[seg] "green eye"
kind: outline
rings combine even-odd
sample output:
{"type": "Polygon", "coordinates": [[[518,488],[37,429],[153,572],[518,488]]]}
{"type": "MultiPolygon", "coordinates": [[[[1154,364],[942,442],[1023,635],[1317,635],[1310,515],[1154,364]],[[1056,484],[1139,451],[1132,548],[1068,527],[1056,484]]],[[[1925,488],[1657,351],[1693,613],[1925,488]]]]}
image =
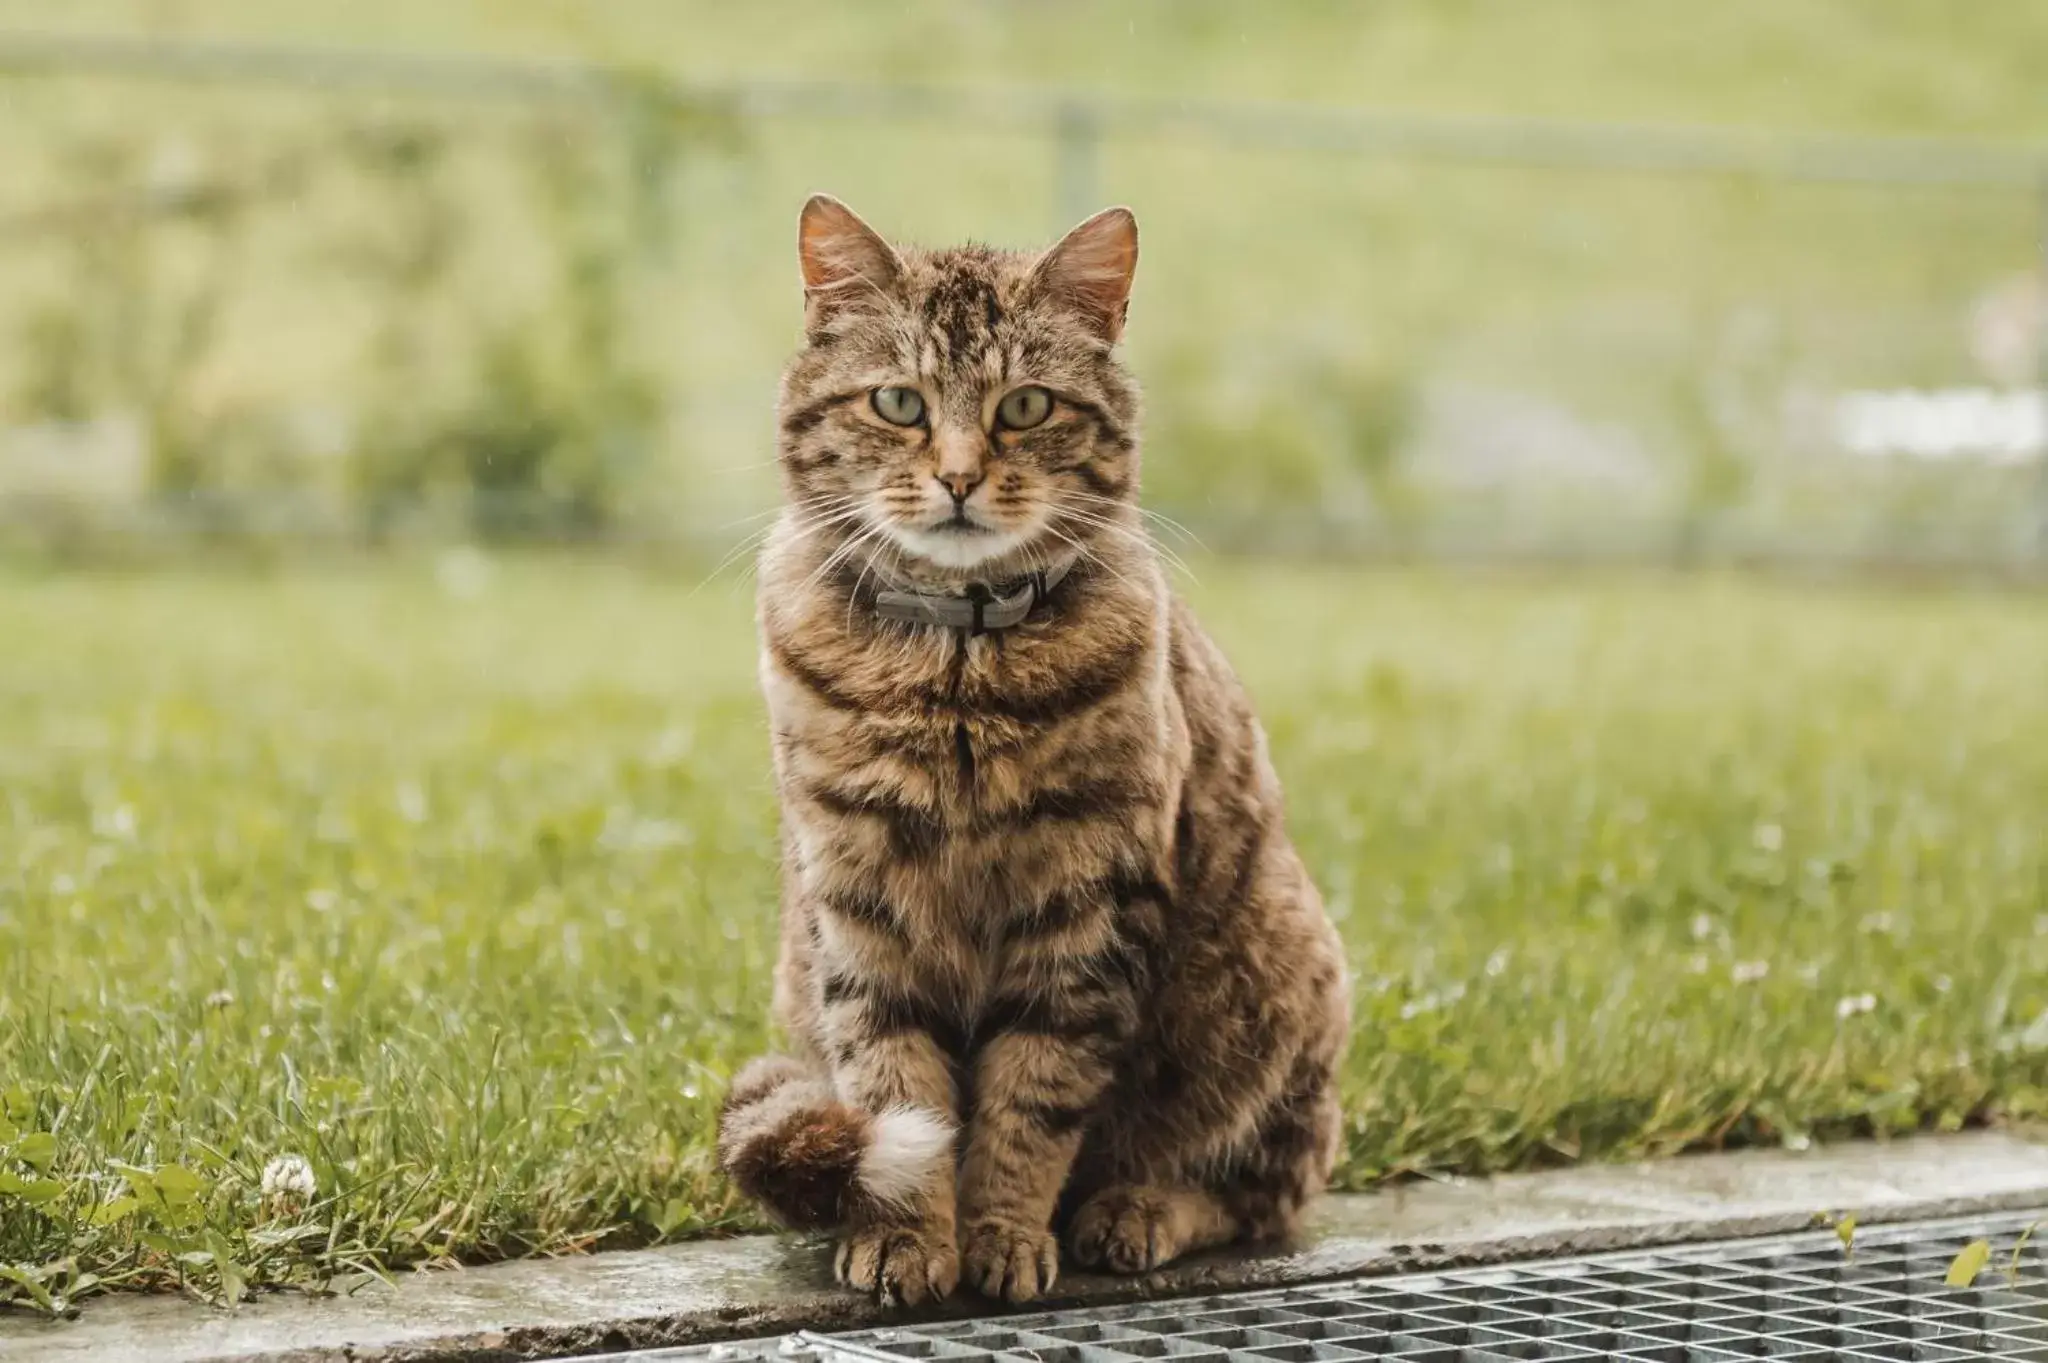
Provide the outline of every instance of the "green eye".
{"type": "Polygon", "coordinates": [[[906,427],[917,425],[924,418],[925,404],[920,393],[913,389],[904,387],[884,387],[873,391],[871,402],[876,413],[893,424],[906,427]]]}
{"type": "Polygon", "coordinates": [[[1003,426],[1015,430],[1027,429],[1039,425],[1047,419],[1052,407],[1053,397],[1044,387],[1026,386],[1015,390],[1002,397],[997,410],[998,419],[1003,426]]]}

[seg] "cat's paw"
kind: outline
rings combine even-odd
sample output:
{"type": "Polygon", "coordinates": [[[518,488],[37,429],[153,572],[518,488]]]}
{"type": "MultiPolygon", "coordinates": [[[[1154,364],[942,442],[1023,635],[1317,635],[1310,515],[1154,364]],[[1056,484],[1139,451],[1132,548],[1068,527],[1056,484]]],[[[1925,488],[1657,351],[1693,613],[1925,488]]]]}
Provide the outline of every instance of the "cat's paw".
{"type": "Polygon", "coordinates": [[[851,1231],[840,1240],[835,1259],[835,1275],[842,1284],[873,1295],[883,1305],[915,1306],[949,1297],[959,1281],[961,1259],[949,1228],[878,1226],[851,1231]]]}
{"type": "Polygon", "coordinates": [[[1058,1276],[1058,1247],[1051,1230],[989,1217],[969,1224],[964,1237],[963,1261],[966,1280],[986,1297],[1019,1303],[1031,1301],[1053,1288],[1058,1276]]]}
{"type": "Polygon", "coordinates": [[[1170,1193],[1140,1187],[1108,1189],[1088,1200],[1075,1215],[1069,1231],[1069,1244],[1076,1261],[1086,1267],[1103,1268],[1126,1275],[1144,1274],[1175,1257],[1181,1250],[1170,1193]]]}

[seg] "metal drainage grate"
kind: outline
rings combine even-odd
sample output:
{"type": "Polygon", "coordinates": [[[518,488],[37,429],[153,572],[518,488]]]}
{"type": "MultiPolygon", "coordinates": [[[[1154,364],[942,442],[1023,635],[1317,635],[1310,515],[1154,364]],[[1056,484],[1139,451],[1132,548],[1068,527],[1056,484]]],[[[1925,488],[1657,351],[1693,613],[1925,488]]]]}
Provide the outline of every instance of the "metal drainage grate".
{"type": "Polygon", "coordinates": [[[1164,1301],[640,1353],[633,1362],[752,1363],[873,1363],[877,1360],[957,1360],[961,1363],[1351,1363],[1374,1358],[1439,1363],[1510,1359],[1719,1361],[1741,1359],[1958,1360],[1987,1358],[2048,1361],[2048,1264],[2027,1235],[2036,1213],[1874,1229],[1860,1233],[1848,1255],[1832,1232],[1338,1283],[1190,1300],[1164,1301]],[[1971,1288],[1948,1289],[1944,1279],[1959,1250],[1975,1239],[1989,1239],[1994,1257],[1971,1288]]]}

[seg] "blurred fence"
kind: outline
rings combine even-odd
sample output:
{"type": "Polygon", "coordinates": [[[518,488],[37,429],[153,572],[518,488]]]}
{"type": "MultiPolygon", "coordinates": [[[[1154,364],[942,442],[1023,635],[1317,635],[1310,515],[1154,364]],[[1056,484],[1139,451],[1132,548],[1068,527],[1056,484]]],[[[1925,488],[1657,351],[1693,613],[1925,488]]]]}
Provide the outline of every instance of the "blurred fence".
{"type": "Polygon", "coordinates": [[[1133,202],[1147,228],[1132,355],[1150,395],[1147,497],[1220,547],[1548,557],[1756,558],[2018,566],[2048,563],[2048,478],[2041,393],[2048,352],[2048,149],[1464,118],[1043,93],[773,82],[679,83],[649,70],[0,34],[0,242],[0,535],[81,554],[145,539],[369,543],[462,536],[717,545],[772,498],[768,405],[797,317],[790,225],[803,193],[831,187],[890,232],[1037,242],[1107,201],[1133,202]]]}

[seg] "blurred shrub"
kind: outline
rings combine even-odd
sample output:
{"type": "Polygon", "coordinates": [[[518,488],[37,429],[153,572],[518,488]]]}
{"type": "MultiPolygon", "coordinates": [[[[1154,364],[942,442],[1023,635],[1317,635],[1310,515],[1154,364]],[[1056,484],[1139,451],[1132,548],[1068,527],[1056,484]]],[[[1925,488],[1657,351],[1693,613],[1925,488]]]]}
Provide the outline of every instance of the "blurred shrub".
{"type": "Polygon", "coordinates": [[[231,467],[251,454],[237,437],[255,416],[200,382],[224,322],[241,238],[254,197],[286,186],[290,173],[283,167],[244,169],[238,174],[210,174],[197,164],[160,158],[152,164],[133,145],[94,141],[72,150],[72,196],[50,213],[48,226],[60,257],[52,282],[20,312],[18,351],[24,358],[9,407],[25,421],[78,424],[112,411],[139,421],[146,439],[149,489],[159,497],[201,500],[253,472],[231,467]]]}
{"type": "MultiPolygon", "coordinates": [[[[162,124],[122,117],[49,157],[31,224],[0,222],[23,245],[0,268],[0,523],[82,540],[95,522],[159,524],[229,540],[592,539],[658,532],[686,539],[768,500],[769,387],[795,308],[785,228],[798,181],[867,149],[866,132],[825,118],[782,120],[744,144],[732,110],[683,98],[662,78],[625,71],[588,103],[478,108],[425,95],[366,117],[362,102],[289,91],[276,118],[252,117],[249,90],[162,124]],[[53,477],[68,448],[107,463],[103,477],[53,477]]],[[[1732,203],[1724,262],[1646,249],[1699,235],[1690,206],[1703,184],[1382,165],[1356,182],[1315,165],[1186,148],[1116,172],[1143,196],[1210,182],[1186,168],[1208,166],[1330,210],[1289,219],[1299,250],[1268,252],[1253,272],[1212,269],[1266,231],[1204,198],[1176,216],[1180,255],[1162,254],[1133,356],[1149,397],[1146,499],[1220,548],[1644,552],[1702,561],[1761,545],[2011,541],[2018,474],[1844,460],[1827,415],[1845,387],[1949,381],[1958,347],[1942,305],[1869,313],[1836,297],[1836,251],[1788,250],[1781,220],[1832,244],[1842,225],[1793,191],[1732,203]],[[1503,193],[1544,196],[1529,232],[1501,208],[1503,193]],[[1626,209],[1668,216],[1610,240],[1626,209]]],[[[861,202],[894,229],[911,203],[944,210],[947,238],[1016,207],[1004,176],[931,180],[927,166],[1010,166],[1030,140],[906,124],[910,157],[876,157],[860,174],[897,194],[861,202]]],[[[1908,247],[1879,244],[1842,259],[1870,278],[1908,247]]]]}
{"type": "Polygon", "coordinates": [[[147,471],[125,505],[101,508],[214,535],[346,533],[379,543],[401,535],[467,533],[490,539],[589,537],[610,531],[666,432],[665,398],[636,309],[636,274],[670,253],[672,164],[691,144],[729,140],[729,121],[623,76],[613,117],[530,120],[489,156],[433,118],[340,123],[272,138],[268,157],[201,162],[184,145],[101,139],[68,150],[59,202],[38,224],[55,268],[11,328],[12,375],[3,414],[10,429],[87,428],[111,418],[140,427],[147,471]],[[315,408],[245,389],[239,364],[221,345],[232,324],[246,347],[261,308],[251,258],[282,252],[301,288],[329,290],[337,319],[322,353],[342,356],[315,408]]]}
{"type": "Polygon", "coordinates": [[[636,345],[631,305],[635,261],[664,249],[666,219],[647,205],[661,181],[637,124],[625,191],[606,179],[607,166],[573,127],[548,122],[520,143],[516,153],[526,202],[545,249],[541,288],[509,308],[503,299],[458,297],[452,276],[470,226],[450,186],[445,143],[430,129],[385,129],[355,138],[358,164],[374,177],[392,208],[384,241],[357,256],[357,272],[379,298],[378,321],[362,358],[370,400],[354,446],[352,488],[363,527],[373,539],[386,538],[409,518],[459,502],[467,529],[486,539],[589,537],[609,530],[634,476],[646,466],[663,430],[662,392],[636,345]],[[460,353],[453,364],[441,353],[436,301],[457,312],[460,353]],[[439,368],[439,383],[422,384],[421,377],[439,368]]]}
{"type": "MultiPolygon", "coordinates": [[[[666,222],[634,193],[618,211],[603,211],[605,187],[571,140],[545,134],[528,144],[530,183],[557,263],[551,291],[529,314],[484,329],[477,380],[449,425],[449,444],[459,457],[471,492],[473,526],[487,538],[543,534],[595,535],[611,526],[625,491],[649,461],[663,425],[659,385],[636,358],[630,304],[634,256],[662,254],[667,245],[666,222]]],[[[636,169],[627,184],[645,187],[652,172],[637,160],[645,149],[635,142],[636,169]]]]}
{"type": "Polygon", "coordinates": [[[1300,531],[1402,546],[1429,513],[1429,500],[1411,465],[1428,369],[1423,347],[1407,354],[1347,353],[1333,346],[1254,356],[1221,346],[1185,345],[1146,357],[1148,424],[1146,484],[1148,502],[1211,525],[1225,540],[1271,539],[1271,526],[1294,522],[1296,548],[1300,531]]]}

